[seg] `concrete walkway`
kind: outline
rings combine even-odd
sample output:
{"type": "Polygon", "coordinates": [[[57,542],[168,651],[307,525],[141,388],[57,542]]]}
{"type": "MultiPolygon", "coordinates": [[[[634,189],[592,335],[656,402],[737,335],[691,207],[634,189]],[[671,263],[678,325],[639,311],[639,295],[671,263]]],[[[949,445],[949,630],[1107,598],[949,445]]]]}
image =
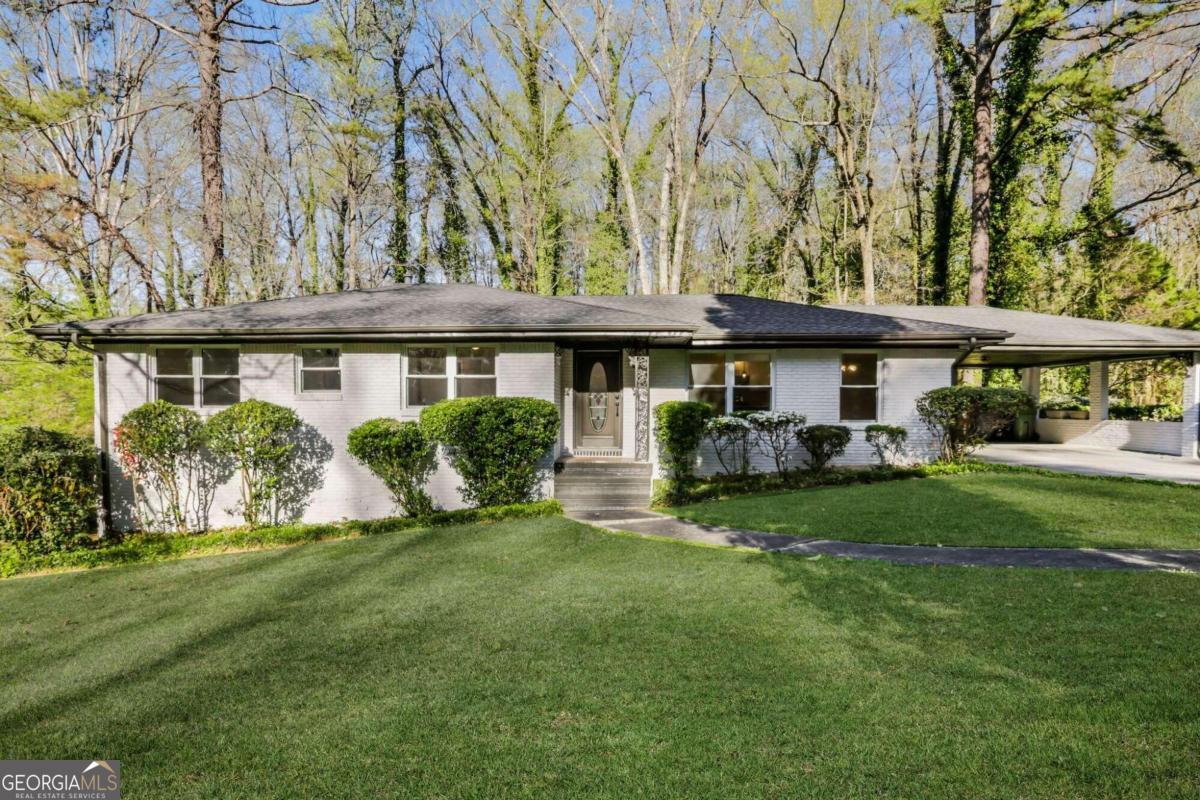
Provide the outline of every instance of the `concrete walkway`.
{"type": "Polygon", "coordinates": [[[881,560],[899,564],[998,567],[1037,567],[1124,570],[1162,570],[1200,572],[1200,550],[1115,550],[1032,548],[911,546],[847,542],[734,529],[696,523],[649,511],[613,510],[609,511],[582,511],[567,515],[574,519],[606,529],[715,545],[747,547],[765,551],[808,556],[820,555],[843,558],[881,560]]]}
{"type": "Polygon", "coordinates": [[[1065,472],[1089,475],[1120,476],[1171,481],[1182,483],[1200,483],[1200,461],[1175,456],[1144,453],[1107,448],[1065,444],[1035,443],[997,443],[985,447],[974,456],[985,462],[1038,467],[1065,472]]]}

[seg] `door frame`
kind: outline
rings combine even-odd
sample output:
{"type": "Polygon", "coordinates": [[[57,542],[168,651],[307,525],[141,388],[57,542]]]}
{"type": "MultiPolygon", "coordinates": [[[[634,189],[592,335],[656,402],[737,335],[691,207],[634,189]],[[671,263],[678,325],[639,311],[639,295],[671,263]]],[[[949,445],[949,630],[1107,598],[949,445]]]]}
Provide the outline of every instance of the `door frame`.
{"type": "Polygon", "coordinates": [[[597,348],[576,349],[572,356],[573,429],[572,438],[572,449],[577,450],[599,449],[594,447],[587,447],[582,444],[583,428],[587,416],[580,407],[581,397],[587,394],[586,389],[579,389],[584,382],[581,378],[581,356],[599,354],[616,355],[616,416],[614,428],[614,442],[611,448],[623,452],[624,379],[622,358],[625,350],[618,348],[597,348]]]}

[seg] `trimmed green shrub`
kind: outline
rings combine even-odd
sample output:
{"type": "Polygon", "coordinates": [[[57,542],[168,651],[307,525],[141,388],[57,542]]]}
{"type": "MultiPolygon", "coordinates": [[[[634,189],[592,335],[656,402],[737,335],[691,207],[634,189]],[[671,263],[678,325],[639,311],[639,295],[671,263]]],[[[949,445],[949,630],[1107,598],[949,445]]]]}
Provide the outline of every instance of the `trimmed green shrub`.
{"type": "Polygon", "coordinates": [[[711,406],[705,403],[686,401],[668,401],[655,406],[656,436],[663,463],[675,481],[685,481],[693,478],[696,453],[705,434],[705,425],[715,414],[711,406]]]}
{"type": "Polygon", "coordinates": [[[880,462],[880,467],[887,467],[897,462],[901,457],[908,438],[908,431],[905,427],[882,424],[871,424],[865,427],[865,439],[873,447],[880,462]]]}
{"type": "Polygon", "coordinates": [[[549,401],[526,397],[475,397],[442,401],[423,410],[421,414],[421,425],[426,436],[444,446],[451,463],[464,482],[460,490],[465,501],[472,506],[507,505],[531,500],[541,480],[540,465],[557,440],[560,423],[557,407],[549,401]]]}
{"type": "Polygon", "coordinates": [[[206,430],[209,446],[216,454],[229,458],[240,472],[241,499],[240,509],[246,523],[254,528],[274,520],[279,496],[291,464],[296,446],[294,437],[303,423],[293,410],[261,400],[246,400],[234,404],[214,415],[207,423],[206,430]]]}
{"type": "Polygon", "coordinates": [[[753,428],[756,446],[759,450],[773,459],[778,474],[783,475],[789,470],[790,451],[798,433],[806,423],[806,417],[800,413],[780,411],[781,412],[752,412],[744,416],[753,428]]]}
{"type": "Polygon", "coordinates": [[[39,553],[70,548],[94,529],[97,501],[97,453],[92,443],[82,437],[35,427],[24,426],[0,432],[0,536],[0,540],[15,543],[19,548],[39,553]]]}
{"type": "Polygon", "coordinates": [[[798,443],[808,452],[808,467],[814,472],[819,473],[824,472],[830,462],[845,452],[851,439],[851,432],[848,427],[837,425],[813,425],[801,429],[796,436],[798,443]]]}
{"type": "Polygon", "coordinates": [[[957,385],[934,389],[921,396],[916,405],[918,414],[931,432],[938,446],[941,459],[952,462],[960,462],[986,441],[987,437],[1013,422],[1018,414],[1033,412],[1033,400],[1019,389],[957,385]]]}
{"type": "Polygon", "coordinates": [[[368,421],[350,431],[347,441],[348,452],[357,460],[369,468],[387,487],[399,507],[409,516],[427,515],[433,512],[433,502],[424,487],[436,467],[434,444],[424,434],[419,423],[415,421],[400,421],[388,418],[376,418],[368,421]]]}
{"type": "Polygon", "coordinates": [[[750,422],[742,416],[714,416],[706,422],[704,430],[706,438],[712,443],[719,463],[727,475],[745,475],[750,471],[749,456],[751,441],[754,436],[754,429],[750,422]]]}
{"type": "Polygon", "coordinates": [[[114,430],[114,448],[124,472],[132,482],[134,497],[134,512],[140,529],[153,531],[164,530],[186,531],[190,528],[189,513],[198,494],[195,490],[197,473],[201,468],[201,451],[204,444],[204,424],[196,412],[184,407],[159,400],[136,407],[125,415],[114,430]]]}
{"type": "Polygon", "coordinates": [[[1132,405],[1117,404],[1111,405],[1109,409],[1109,418],[1117,420],[1178,421],[1182,421],[1183,416],[1182,405],[1175,403],[1132,405]]]}

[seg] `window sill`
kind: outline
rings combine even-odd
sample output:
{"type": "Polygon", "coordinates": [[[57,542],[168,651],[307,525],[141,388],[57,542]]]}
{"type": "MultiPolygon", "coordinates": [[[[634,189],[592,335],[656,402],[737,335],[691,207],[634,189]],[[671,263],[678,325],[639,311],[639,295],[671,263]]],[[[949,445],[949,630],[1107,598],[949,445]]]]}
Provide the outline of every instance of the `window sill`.
{"type": "Polygon", "coordinates": [[[340,401],[344,398],[341,392],[301,392],[294,395],[295,399],[299,401],[340,401]]]}

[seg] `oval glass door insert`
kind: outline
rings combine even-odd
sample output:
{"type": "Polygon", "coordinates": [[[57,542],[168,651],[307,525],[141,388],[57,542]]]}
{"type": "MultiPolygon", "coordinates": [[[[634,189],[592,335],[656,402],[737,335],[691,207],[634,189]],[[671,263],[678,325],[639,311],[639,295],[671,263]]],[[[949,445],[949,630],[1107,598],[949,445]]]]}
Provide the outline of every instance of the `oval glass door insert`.
{"type": "Polygon", "coordinates": [[[604,428],[608,419],[608,381],[603,362],[598,361],[593,364],[589,377],[588,409],[589,420],[594,432],[601,432],[604,428]]]}

